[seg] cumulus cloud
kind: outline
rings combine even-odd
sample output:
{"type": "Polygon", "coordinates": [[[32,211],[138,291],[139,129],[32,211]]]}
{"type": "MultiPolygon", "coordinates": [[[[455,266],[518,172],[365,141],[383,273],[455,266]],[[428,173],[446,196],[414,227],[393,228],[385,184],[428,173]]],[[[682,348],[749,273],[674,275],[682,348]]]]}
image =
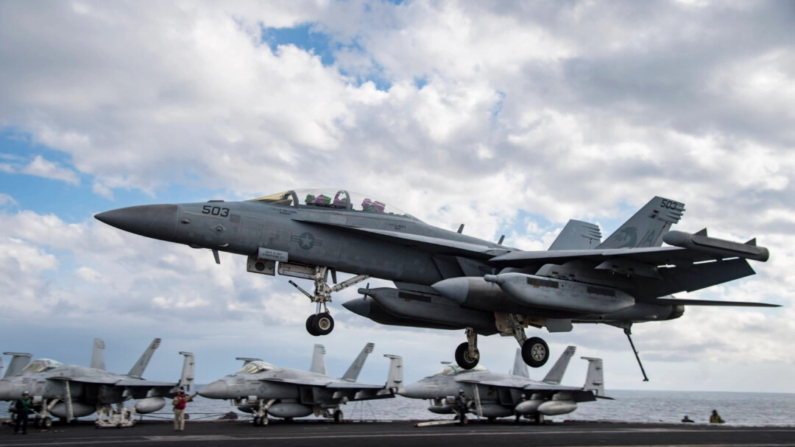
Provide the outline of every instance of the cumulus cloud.
{"type": "MultiPolygon", "coordinates": [[[[2,173],[26,173],[79,186],[83,177],[96,195],[113,200],[121,191],[140,190],[159,200],[171,186],[227,192],[232,200],[298,187],[333,185],[369,193],[432,224],[453,230],[465,222],[465,234],[493,240],[506,233],[506,244],[526,249],[546,249],[569,218],[616,224],[657,194],[688,204],[680,229],[695,231],[707,226],[716,235],[744,241],[755,236],[774,253],[757,278],[691,295],[719,299],[766,300],[791,305],[795,218],[790,201],[795,194],[792,113],[795,60],[791,29],[792,4],[781,2],[725,3],[679,2],[597,4],[588,2],[388,2],[360,0],[342,3],[315,1],[273,3],[229,2],[160,3],[141,8],[136,2],[0,2],[0,17],[11,17],[0,30],[0,104],[0,127],[29,135],[31,142],[66,155],[60,163],[33,153],[0,156],[2,173]],[[268,30],[305,25],[327,38],[333,64],[297,44],[262,40],[268,30]]],[[[79,322],[96,321],[146,327],[167,322],[172,312],[185,314],[212,333],[257,333],[268,326],[293,336],[305,319],[305,298],[286,286],[245,272],[240,258],[224,255],[219,267],[208,253],[146,240],[86,220],[22,210],[0,215],[3,254],[0,279],[32,305],[9,304],[27,318],[59,311],[79,322]]],[[[652,362],[737,361],[737,347],[749,353],[746,361],[774,361],[782,346],[771,340],[792,337],[789,312],[691,308],[678,322],[642,325],[635,330],[652,362]]],[[[626,352],[622,333],[604,328],[579,328],[567,337],[588,349],[626,352]]],[[[381,338],[391,349],[400,347],[384,333],[398,333],[411,348],[411,330],[380,327],[343,313],[339,324],[381,338]]],[[[454,348],[461,334],[433,333],[437,340],[454,348]]],[[[5,190],[0,204],[13,204],[14,190],[5,190]]],[[[190,339],[186,333],[170,329],[169,335],[190,339]]],[[[417,355],[416,363],[431,361],[430,354],[417,355]]],[[[493,350],[505,343],[485,341],[493,350]]],[[[560,347],[568,340],[550,336],[560,347]]]]}

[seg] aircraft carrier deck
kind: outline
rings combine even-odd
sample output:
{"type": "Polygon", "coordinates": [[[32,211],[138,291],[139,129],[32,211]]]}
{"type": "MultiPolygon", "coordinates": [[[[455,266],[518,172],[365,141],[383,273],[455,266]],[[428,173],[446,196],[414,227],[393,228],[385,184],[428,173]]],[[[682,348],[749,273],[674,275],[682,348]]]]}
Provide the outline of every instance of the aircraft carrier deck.
{"type": "Polygon", "coordinates": [[[378,422],[350,422],[339,424],[317,421],[286,423],[274,420],[268,427],[257,427],[246,421],[188,422],[184,432],[174,432],[171,423],[159,421],[146,421],[134,427],[123,429],[95,429],[92,424],[85,422],[63,426],[55,424],[50,430],[31,428],[27,436],[12,436],[13,428],[5,425],[0,428],[0,447],[13,446],[51,446],[61,445],[84,446],[94,445],[107,446],[236,446],[240,445],[297,446],[384,447],[401,445],[443,447],[458,447],[462,445],[491,446],[531,445],[536,446],[703,446],[795,446],[795,427],[751,427],[684,424],[649,424],[606,422],[583,422],[571,421],[545,424],[540,426],[528,423],[517,425],[507,421],[493,423],[473,422],[463,427],[452,425],[417,427],[410,421],[378,422]]]}

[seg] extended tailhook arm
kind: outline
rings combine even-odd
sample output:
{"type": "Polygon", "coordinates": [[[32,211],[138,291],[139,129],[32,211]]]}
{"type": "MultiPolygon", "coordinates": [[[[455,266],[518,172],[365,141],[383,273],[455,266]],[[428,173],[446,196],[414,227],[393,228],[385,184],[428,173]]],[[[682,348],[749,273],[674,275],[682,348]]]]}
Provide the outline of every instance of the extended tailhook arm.
{"type": "Polygon", "coordinates": [[[639,354],[634,345],[633,341],[631,337],[631,329],[627,327],[628,328],[624,328],[624,332],[626,335],[629,341],[636,358],[639,365],[644,378],[645,383],[649,381],[649,380],[646,374],[640,358],[639,354]]]}

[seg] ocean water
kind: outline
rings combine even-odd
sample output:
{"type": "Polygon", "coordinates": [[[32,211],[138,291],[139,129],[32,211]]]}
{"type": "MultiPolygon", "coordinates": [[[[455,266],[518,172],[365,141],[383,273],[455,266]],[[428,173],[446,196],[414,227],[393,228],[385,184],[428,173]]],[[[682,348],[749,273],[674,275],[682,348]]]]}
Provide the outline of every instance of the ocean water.
{"type": "MultiPolygon", "coordinates": [[[[795,426],[795,394],[712,392],[628,391],[614,390],[607,393],[615,400],[599,400],[595,402],[581,403],[575,413],[547,418],[553,421],[573,420],[588,421],[662,422],[677,423],[686,415],[697,423],[706,424],[713,409],[717,410],[728,425],[747,426],[763,426],[772,425],[795,426]]],[[[353,420],[418,420],[449,419],[453,417],[437,415],[428,411],[429,402],[399,397],[398,398],[350,403],[341,407],[345,418],[353,420]]],[[[192,420],[211,420],[231,411],[238,413],[241,419],[250,418],[247,414],[237,411],[229,401],[210,400],[198,396],[187,408],[192,420]]],[[[170,419],[172,415],[169,404],[159,412],[143,416],[145,420],[170,419]]],[[[8,417],[7,405],[0,405],[0,418],[8,417]]]]}

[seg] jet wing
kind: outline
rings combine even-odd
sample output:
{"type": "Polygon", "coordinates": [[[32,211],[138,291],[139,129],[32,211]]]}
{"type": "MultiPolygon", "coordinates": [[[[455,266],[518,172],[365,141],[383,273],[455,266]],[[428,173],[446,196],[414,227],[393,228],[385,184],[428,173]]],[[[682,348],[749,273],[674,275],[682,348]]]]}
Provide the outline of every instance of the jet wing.
{"type": "Polygon", "coordinates": [[[158,387],[174,387],[178,384],[174,382],[161,382],[138,379],[123,379],[119,380],[115,379],[89,378],[77,378],[60,376],[48,378],[49,380],[66,381],[77,383],[93,384],[108,385],[126,387],[143,387],[147,388],[158,387]]]}
{"type": "Polygon", "coordinates": [[[440,254],[461,255],[486,259],[509,252],[508,250],[496,248],[483,244],[471,243],[415,234],[411,234],[394,231],[356,227],[345,225],[299,218],[295,218],[292,220],[308,223],[338,228],[349,231],[374,237],[394,243],[406,246],[415,247],[423,247],[431,249],[440,254]]]}
{"type": "Polygon", "coordinates": [[[482,380],[462,378],[456,378],[456,382],[462,383],[475,384],[504,388],[510,388],[531,391],[581,391],[582,387],[572,387],[556,385],[546,384],[538,382],[533,382],[523,378],[511,378],[487,380],[482,380]]]}
{"type": "Polygon", "coordinates": [[[179,384],[176,382],[162,382],[143,380],[128,379],[124,379],[115,383],[116,386],[133,387],[175,387],[179,384]]]}
{"type": "Polygon", "coordinates": [[[305,378],[292,379],[272,378],[266,378],[260,379],[261,381],[283,383],[302,386],[321,387],[325,387],[330,384],[333,383],[333,379],[328,378],[312,377],[307,377],[305,378]]]}
{"type": "Polygon", "coordinates": [[[325,378],[305,377],[307,378],[292,379],[270,378],[260,379],[261,381],[284,383],[302,386],[316,387],[325,388],[333,390],[379,390],[385,387],[382,385],[378,385],[362,384],[354,382],[337,382],[329,378],[325,378]]]}
{"type": "Polygon", "coordinates": [[[384,385],[360,384],[361,383],[349,382],[343,383],[342,381],[337,383],[330,383],[325,387],[329,389],[344,390],[361,390],[365,389],[370,390],[377,390],[384,389],[384,385]]]}

